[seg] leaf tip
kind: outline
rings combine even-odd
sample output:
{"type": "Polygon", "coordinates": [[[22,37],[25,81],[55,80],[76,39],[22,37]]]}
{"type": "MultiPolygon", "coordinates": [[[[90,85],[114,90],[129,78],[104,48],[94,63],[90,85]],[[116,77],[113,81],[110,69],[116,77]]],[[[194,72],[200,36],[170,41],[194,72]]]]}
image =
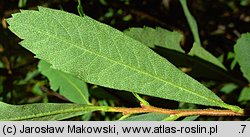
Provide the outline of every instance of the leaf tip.
{"type": "Polygon", "coordinates": [[[39,6],[37,7],[39,12],[42,12],[51,11],[51,9],[43,6],[39,6]]]}
{"type": "Polygon", "coordinates": [[[46,7],[40,6],[38,6],[38,10],[40,11],[44,9],[46,9],[46,7]]]}

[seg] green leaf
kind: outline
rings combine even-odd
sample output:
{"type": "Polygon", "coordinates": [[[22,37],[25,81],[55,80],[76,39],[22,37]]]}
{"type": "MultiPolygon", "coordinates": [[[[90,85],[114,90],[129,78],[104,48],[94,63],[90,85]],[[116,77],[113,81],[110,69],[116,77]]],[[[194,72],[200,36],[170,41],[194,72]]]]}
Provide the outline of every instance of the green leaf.
{"type": "Polygon", "coordinates": [[[182,37],[180,33],[174,31],[172,32],[162,28],[158,27],[155,29],[149,27],[145,27],[143,28],[129,28],[129,29],[124,31],[125,34],[141,42],[149,47],[154,48],[155,46],[159,46],[165,48],[175,50],[184,53],[180,46],[181,37],[182,37]]]}
{"type": "Polygon", "coordinates": [[[162,120],[165,121],[175,121],[181,117],[181,116],[177,114],[172,114],[174,115],[171,115],[167,117],[164,119],[162,120]]]}
{"type": "Polygon", "coordinates": [[[238,62],[240,66],[241,71],[242,71],[245,78],[250,82],[250,62],[249,60],[250,56],[249,52],[250,54],[250,44],[249,46],[250,40],[250,33],[244,33],[246,34],[242,34],[240,38],[237,41],[236,45],[234,46],[235,56],[235,57],[238,62]]]}
{"type": "Polygon", "coordinates": [[[249,6],[250,4],[250,0],[240,0],[240,5],[243,6],[249,6]]]}
{"type": "Polygon", "coordinates": [[[103,108],[92,106],[88,106],[80,104],[57,103],[38,103],[23,105],[12,105],[1,102],[0,103],[0,111],[1,109],[0,121],[24,120],[51,120],[61,120],[81,115],[94,111],[101,110],[107,110],[108,108],[101,107],[103,108]]]}
{"type": "Polygon", "coordinates": [[[131,20],[132,19],[132,15],[130,14],[127,15],[122,18],[123,21],[127,21],[126,22],[131,20]]]}
{"type": "Polygon", "coordinates": [[[212,63],[226,70],[226,69],[222,63],[215,57],[210,53],[205,50],[202,46],[199,35],[198,27],[197,23],[195,19],[190,12],[187,5],[187,1],[185,0],[179,0],[183,9],[185,15],[191,30],[195,41],[193,46],[189,54],[189,55],[196,56],[202,59],[212,63]]]}
{"type": "Polygon", "coordinates": [[[78,0],[78,4],[77,9],[80,16],[83,17],[85,15],[83,9],[82,5],[81,4],[81,0],[78,0]]]}
{"type": "MultiPolygon", "coordinates": [[[[3,62],[1,60],[0,62],[0,68],[5,68],[5,66],[3,62]]],[[[0,47],[1,49],[1,44],[0,47]]]]}
{"type": "MultiPolygon", "coordinates": [[[[167,118],[169,118],[169,115],[165,114],[155,113],[145,113],[147,114],[142,114],[131,116],[121,120],[122,121],[162,121],[167,118]]],[[[189,117],[185,117],[182,121],[192,121],[196,120],[199,116],[187,116],[189,117]]]]}
{"type": "Polygon", "coordinates": [[[248,118],[244,121],[250,121],[250,118],[248,118]]]}
{"type": "Polygon", "coordinates": [[[242,90],[238,99],[238,102],[241,102],[250,101],[250,87],[244,87],[246,88],[242,88],[244,89],[242,90]]]}
{"type": "Polygon", "coordinates": [[[207,51],[202,47],[195,43],[194,44],[191,50],[188,54],[192,56],[196,56],[213,64],[218,66],[223,69],[226,70],[226,68],[224,66],[217,58],[207,51]]]}
{"type": "Polygon", "coordinates": [[[197,23],[195,19],[190,12],[187,5],[187,0],[179,0],[183,9],[185,15],[191,30],[194,37],[195,42],[198,46],[202,46],[201,45],[199,34],[198,27],[197,23]]]}
{"type": "Polygon", "coordinates": [[[226,84],[222,87],[220,91],[226,94],[228,94],[232,92],[233,91],[238,88],[238,85],[237,85],[233,83],[228,83],[226,84]]]}
{"type": "MultiPolygon", "coordinates": [[[[236,79],[228,74],[225,70],[211,62],[206,59],[206,60],[202,59],[199,57],[192,55],[188,55],[177,49],[172,49],[172,47],[171,46],[175,44],[173,47],[179,46],[179,50],[180,48],[179,41],[173,36],[178,36],[173,34],[175,33],[169,31],[168,36],[163,33],[156,33],[154,38],[153,32],[164,32],[162,31],[157,31],[151,28],[145,27],[147,28],[141,29],[143,28],[134,28],[124,31],[124,33],[135,39],[148,46],[149,47],[154,48],[154,50],[155,51],[167,59],[176,66],[179,67],[187,67],[187,66],[191,68],[191,70],[188,74],[193,77],[210,79],[214,80],[227,81],[237,82],[238,83],[237,79],[236,79]],[[159,46],[158,44],[163,43],[165,39],[167,46],[159,46]],[[179,42],[171,42],[171,39],[167,39],[169,38],[173,38],[172,40],[174,39],[179,42]],[[164,39],[164,40],[158,39],[160,37],[164,39]],[[161,37],[161,35],[163,35],[167,37],[161,37]],[[154,47],[154,45],[158,45],[158,47],[154,47]],[[160,35],[155,36],[157,35],[156,34],[162,34],[160,35]],[[172,43],[170,44],[168,46],[168,43],[172,43]]],[[[201,50],[202,54],[204,52],[210,54],[202,48],[201,50]]],[[[162,29],[162,30],[167,31],[167,30],[162,29]]],[[[165,44],[160,44],[163,45],[165,44]]]]}
{"type": "Polygon", "coordinates": [[[24,8],[27,4],[27,0],[19,0],[18,4],[18,8],[24,8]]]}
{"type": "Polygon", "coordinates": [[[56,91],[59,89],[60,94],[62,95],[71,101],[75,103],[84,104],[90,104],[88,100],[89,96],[88,91],[87,84],[83,81],[69,74],[65,73],[61,71],[50,68],[51,65],[45,61],[41,60],[38,65],[39,71],[49,79],[51,87],[52,90],[56,91]]]}
{"type": "Polygon", "coordinates": [[[230,65],[230,69],[233,70],[237,63],[237,60],[235,58],[235,53],[231,52],[228,52],[227,58],[228,60],[232,60],[232,61],[230,65]]]}
{"type": "Polygon", "coordinates": [[[24,47],[35,53],[37,58],[42,59],[52,64],[52,68],[57,69],[76,76],[85,81],[94,84],[116,89],[128,91],[168,99],[211,106],[217,106],[234,110],[239,112],[239,107],[233,106],[226,104],[216,95],[200,83],[182,72],[169,62],[138,41],[131,38],[119,31],[109,26],[98,22],[87,16],[81,17],[62,11],[39,7],[39,11],[21,11],[21,13],[14,14],[12,18],[8,20],[10,30],[14,32],[18,36],[24,40],[20,44],[24,47]]]}
{"type": "Polygon", "coordinates": [[[132,116],[131,116],[122,120],[123,121],[161,121],[165,119],[165,118],[169,116],[170,115],[165,114],[155,113],[145,113],[147,114],[143,114],[132,116]]]}
{"type": "Polygon", "coordinates": [[[192,121],[196,120],[199,116],[189,116],[185,117],[182,121],[192,121]]]}

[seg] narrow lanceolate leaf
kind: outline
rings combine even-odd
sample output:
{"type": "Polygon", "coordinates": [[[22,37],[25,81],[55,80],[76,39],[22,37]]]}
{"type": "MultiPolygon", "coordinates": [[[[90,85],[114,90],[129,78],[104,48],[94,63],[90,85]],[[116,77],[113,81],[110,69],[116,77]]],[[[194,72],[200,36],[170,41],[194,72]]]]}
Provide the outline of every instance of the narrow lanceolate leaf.
{"type": "Polygon", "coordinates": [[[238,111],[238,107],[233,106],[226,104],[210,90],[195,80],[183,73],[173,65],[166,60],[138,41],[131,38],[117,30],[104,24],[98,22],[87,16],[81,17],[62,11],[39,7],[39,11],[21,11],[21,13],[14,14],[12,18],[8,19],[9,27],[14,33],[22,39],[21,45],[28,49],[32,52],[36,54],[36,57],[44,60],[52,64],[52,68],[57,69],[76,76],[87,82],[111,88],[133,92],[168,99],[186,102],[227,108],[238,111]]]}
{"type": "MultiPolygon", "coordinates": [[[[39,103],[35,104],[19,105],[12,105],[1,102],[0,103],[0,111],[1,109],[0,121],[24,120],[61,120],[81,115],[94,111],[100,110],[100,108],[93,106],[89,106],[80,104],[76,104],[52,103],[39,103]]],[[[102,107],[102,110],[106,111],[106,108],[102,107]]]]}
{"type": "Polygon", "coordinates": [[[183,9],[185,15],[189,25],[194,38],[195,42],[198,46],[201,46],[201,43],[199,35],[198,27],[197,23],[195,19],[190,12],[188,8],[187,1],[188,0],[179,0],[183,9]]]}
{"type": "Polygon", "coordinates": [[[59,89],[60,94],[62,95],[71,101],[75,103],[84,104],[90,104],[88,100],[89,95],[88,92],[87,84],[83,81],[79,79],[78,78],[64,72],[50,68],[51,65],[45,61],[41,60],[38,65],[39,71],[49,79],[51,88],[52,90],[56,91],[59,89]]]}
{"type": "Polygon", "coordinates": [[[250,54],[250,33],[245,33],[247,34],[242,34],[240,38],[237,41],[236,45],[234,46],[235,56],[235,57],[238,62],[240,66],[240,68],[243,73],[244,77],[250,82],[250,60],[249,62],[250,54]]]}
{"type": "Polygon", "coordinates": [[[189,54],[189,55],[196,56],[202,59],[212,63],[215,65],[216,65],[225,70],[226,70],[225,66],[215,57],[210,53],[203,48],[200,39],[199,34],[198,27],[197,23],[195,19],[190,12],[187,5],[187,0],[179,0],[183,9],[185,15],[189,25],[195,41],[193,46],[189,54]]]}
{"type": "Polygon", "coordinates": [[[169,116],[170,115],[165,114],[155,113],[148,113],[146,114],[142,114],[134,116],[131,116],[122,120],[123,121],[161,121],[165,119],[165,118],[169,116]]]}
{"type": "Polygon", "coordinates": [[[158,27],[155,29],[149,27],[145,27],[143,28],[129,28],[129,29],[124,31],[125,34],[141,42],[147,46],[152,48],[156,46],[160,46],[161,47],[178,51],[184,53],[184,52],[181,48],[180,44],[181,38],[182,37],[180,33],[174,31],[172,32],[168,30],[158,27]]]}
{"type": "Polygon", "coordinates": [[[143,27],[145,28],[131,28],[127,30],[124,31],[124,33],[134,39],[139,41],[145,45],[151,48],[155,48],[155,46],[163,47],[160,49],[155,49],[157,53],[161,54],[162,56],[166,58],[172,63],[176,66],[181,67],[191,67],[192,69],[193,70],[187,73],[193,77],[198,78],[198,77],[207,78],[215,80],[232,81],[237,82],[234,78],[229,76],[225,70],[225,67],[211,54],[203,48],[200,46],[194,45],[189,55],[185,54],[180,45],[181,35],[177,32],[174,31],[172,32],[162,28],[157,28],[155,29],[147,27],[143,27]],[[218,64],[214,63],[218,61],[218,64]]]}
{"type": "Polygon", "coordinates": [[[207,51],[202,47],[195,43],[194,43],[192,48],[190,52],[188,54],[192,56],[196,56],[213,64],[225,70],[227,69],[225,67],[217,58],[207,51]]]}
{"type": "Polygon", "coordinates": [[[196,115],[194,116],[190,116],[186,117],[181,121],[194,121],[195,120],[200,116],[196,115]]]}

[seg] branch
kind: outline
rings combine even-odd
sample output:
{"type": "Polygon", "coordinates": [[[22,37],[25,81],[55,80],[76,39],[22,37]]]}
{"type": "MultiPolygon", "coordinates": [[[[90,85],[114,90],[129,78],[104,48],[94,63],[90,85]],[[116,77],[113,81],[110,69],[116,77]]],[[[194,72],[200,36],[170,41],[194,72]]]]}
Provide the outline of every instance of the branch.
{"type": "Polygon", "coordinates": [[[211,116],[246,116],[250,115],[244,110],[243,109],[239,112],[238,113],[230,110],[211,109],[205,109],[187,110],[179,110],[165,109],[152,106],[143,106],[139,108],[130,108],[114,107],[110,107],[109,112],[122,112],[124,116],[125,115],[128,115],[142,113],[147,113],[152,112],[164,114],[173,115],[177,115],[181,117],[188,116],[196,115],[211,116]]]}

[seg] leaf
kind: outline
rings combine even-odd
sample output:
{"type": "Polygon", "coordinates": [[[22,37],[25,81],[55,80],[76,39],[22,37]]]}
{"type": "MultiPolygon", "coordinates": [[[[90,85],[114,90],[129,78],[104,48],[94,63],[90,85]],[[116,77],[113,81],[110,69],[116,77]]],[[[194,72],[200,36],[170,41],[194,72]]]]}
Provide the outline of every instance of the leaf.
{"type": "Polygon", "coordinates": [[[51,87],[52,90],[56,91],[59,89],[61,95],[62,95],[71,101],[75,103],[84,104],[90,104],[88,100],[89,95],[87,85],[85,82],[69,74],[65,73],[61,71],[50,68],[51,65],[45,61],[41,60],[38,65],[39,71],[49,79],[51,87]]]}
{"type": "Polygon", "coordinates": [[[83,9],[82,5],[81,4],[81,0],[78,0],[78,4],[77,9],[80,16],[83,17],[85,15],[83,9]]]}
{"type": "MultiPolygon", "coordinates": [[[[154,48],[154,50],[162,56],[166,58],[172,63],[176,66],[181,67],[189,67],[193,70],[187,73],[193,77],[211,79],[213,80],[228,81],[238,82],[235,78],[231,76],[223,69],[217,65],[209,61],[210,57],[206,57],[205,54],[211,54],[206,51],[206,50],[202,48],[202,49],[194,47],[192,48],[200,49],[202,53],[206,53],[201,55],[205,58],[205,60],[201,58],[194,55],[188,55],[184,53],[181,52],[183,52],[179,44],[179,42],[176,34],[179,34],[176,32],[171,32],[167,30],[161,28],[162,31],[157,31],[157,29],[147,27],[145,28],[131,28],[128,30],[124,31],[124,33],[146,45],[149,47],[154,48]],[[167,45],[158,47],[154,47],[154,45],[164,45],[165,42],[166,44],[167,45]],[[159,32],[163,32],[166,31],[166,33],[161,33],[159,32]],[[175,49],[174,50],[175,47],[179,47],[175,49]],[[163,38],[164,40],[160,39],[163,38]],[[175,44],[174,42],[175,39],[175,44]],[[167,44],[170,43],[172,44],[167,44]],[[176,46],[171,46],[174,45],[176,46]]],[[[214,61],[218,61],[215,57],[211,57],[217,60],[214,61]]]]}
{"type": "Polygon", "coordinates": [[[222,68],[222,69],[226,70],[226,69],[222,63],[215,57],[210,53],[205,50],[202,46],[199,35],[198,27],[197,23],[195,19],[190,12],[187,5],[187,1],[185,0],[179,0],[183,9],[185,15],[191,30],[195,41],[191,50],[189,54],[189,55],[196,56],[202,59],[212,63],[222,68]]]}
{"type": "Polygon", "coordinates": [[[228,94],[232,92],[233,91],[239,87],[235,84],[233,83],[227,83],[229,84],[225,84],[220,90],[222,92],[226,94],[228,94]]]}
{"type": "Polygon", "coordinates": [[[27,0],[19,0],[18,4],[18,8],[24,8],[26,6],[27,2],[27,0]]]}
{"type": "Polygon", "coordinates": [[[197,23],[195,19],[190,12],[187,5],[187,1],[185,0],[179,0],[183,9],[185,15],[191,30],[196,44],[199,46],[201,46],[201,44],[199,34],[198,27],[197,23]]]}
{"type": "Polygon", "coordinates": [[[198,115],[196,116],[189,116],[185,117],[182,121],[192,121],[196,120],[199,116],[198,115]]]}
{"type": "Polygon", "coordinates": [[[204,86],[192,78],[183,73],[173,65],[141,43],[129,37],[118,30],[96,21],[87,16],[81,17],[62,11],[39,7],[39,11],[21,11],[21,13],[14,14],[12,18],[8,20],[10,30],[14,32],[18,36],[24,40],[20,44],[24,47],[35,53],[37,58],[42,59],[52,64],[52,68],[60,70],[78,77],[83,80],[90,83],[116,89],[128,91],[168,99],[184,102],[194,103],[211,106],[217,106],[234,110],[239,112],[239,107],[226,104],[212,92],[204,86]]]}
{"type": "Polygon", "coordinates": [[[243,6],[249,6],[250,4],[250,0],[240,0],[240,5],[243,6]]]}
{"type": "Polygon", "coordinates": [[[250,101],[250,87],[244,87],[246,88],[242,88],[244,89],[242,90],[238,99],[238,102],[241,102],[250,101]]]}
{"type": "Polygon", "coordinates": [[[244,121],[250,121],[250,118],[248,118],[244,121]]]}
{"type": "Polygon", "coordinates": [[[182,37],[180,33],[174,31],[172,32],[162,28],[158,27],[155,29],[149,27],[146,27],[142,28],[129,28],[129,29],[124,31],[125,34],[141,42],[149,47],[153,48],[156,46],[158,46],[174,50],[184,53],[180,46],[181,37],[182,37]]]}
{"type": "Polygon", "coordinates": [[[232,71],[235,67],[237,63],[237,60],[235,58],[235,53],[231,52],[228,52],[227,58],[228,60],[232,60],[231,65],[230,63],[230,68],[232,71]]]}
{"type": "Polygon", "coordinates": [[[244,33],[246,34],[242,34],[240,38],[237,41],[236,45],[234,47],[235,54],[235,58],[238,62],[240,66],[240,68],[243,73],[244,77],[250,82],[250,62],[249,60],[250,56],[249,52],[250,54],[250,47],[249,42],[250,44],[250,33],[244,33]]]}
{"type": "MultiPolygon", "coordinates": [[[[191,71],[187,72],[186,73],[191,76],[197,78],[204,78],[218,81],[219,80],[224,82],[227,81],[238,83],[242,83],[235,78],[228,74],[228,72],[223,69],[212,63],[202,59],[196,56],[187,55],[187,54],[179,52],[180,51],[173,50],[166,48],[157,47],[153,49],[155,51],[172,63],[176,66],[180,68],[182,67],[186,67],[190,68],[191,71]]],[[[148,37],[147,38],[146,35],[144,37],[140,37],[139,41],[145,44],[143,41],[147,41],[148,37]]],[[[136,35],[130,35],[133,39],[134,37],[132,36],[135,36],[135,40],[138,36],[136,35]]]]}
{"type": "MultiPolygon", "coordinates": [[[[61,120],[76,116],[82,115],[90,112],[99,110],[100,108],[93,106],[88,106],[80,104],[59,103],[38,103],[23,105],[13,105],[7,104],[3,102],[0,102],[0,111],[1,109],[0,121],[4,121],[23,120],[35,120],[33,121],[42,120],[61,120]]],[[[103,106],[102,109],[104,108],[103,106]]]]}
{"type": "MultiPolygon", "coordinates": [[[[163,53],[167,59],[171,59],[168,61],[172,61],[172,63],[175,63],[179,61],[182,65],[188,65],[192,67],[192,71],[193,70],[198,72],[194,76],[201,75],[205,75],[205,77],[210,79],[215,77],[216,75],[219,79],[224,78],[223,81],[226,79],[231,79],[229,78],[228,77],[229,73],[225,75],[225,68],[220,61],[211,54],[204,49],[204,48],[196,46],[194,46],[189,54],[190,56],[187,55],[182,52],[184,52],[181,48],[180,44],[181,36],[178,32],[173,31],[173,32],[167,30],[159,27],[155,29],[149,27],[145,27],[143,28],[128,28],[130,29],[124,31],[125,34],[135,39],[148,46],[148,47],[155,48],[155,46],[158,46],[164,48],[164,52],[168,52],[168,53],[163,53]],[[173,50],[171,52],[176,52],[173,54],[169,55],[169,52],[165,50],[169,50],[169,49],[173,50]],[[204,73],[204,68],[206,72],[211,70],[212,75],[208,73],[204,73]],[[183,57],[184,61],[178,60],[178,57],[183,57]],[[224,70],[219,70],[220,67],[222,69],[224,70]],[[213,73],[217,73],[214,76],[213,73]],[[182,53],[177,53],[177,52],[181,52],[182,53]],[[216,66],[211,66],[211,65],[215,65],[216,66]],[[219,67],[218,69],[217,67],[218,65],[219,67]],[[203,69],[200,67],[204,67],[203,69]]],[[[161,53],[163,49],[159,49],[161,53]]]]}
{"type": "Polygon", "coordinates": [[[188,54],[192,56],[196,56],[202,59],[212,63],[212,64],[216,65],[225,70],[226,70],[226,69],[222,63],[215,57],[210,53],[204,49],[204,48],[200,46],[195,43],[194,44],[191,50],[188,54]]]}
{"type": "MultiPolygon", "coordinates": [[[[128,117],[120,121],[162,121],[170,116],[166,114],[154,113],[147,113],[145,114],[141,114],[133,116],[128,117]]],[[[196,120],[199,116],[187,116],[189,117],[185,117],[182,121],[192,121],[196,120]]]]}
{"type": "Polygon", "coordinates": [[[147,114],[143,114],[132,116],[131,116],[122,120],[123,121],[161,121],[165,119],[165,118],[169,116],[170,115],[165,114],[155,113],[145,113],[147,114]]]}

